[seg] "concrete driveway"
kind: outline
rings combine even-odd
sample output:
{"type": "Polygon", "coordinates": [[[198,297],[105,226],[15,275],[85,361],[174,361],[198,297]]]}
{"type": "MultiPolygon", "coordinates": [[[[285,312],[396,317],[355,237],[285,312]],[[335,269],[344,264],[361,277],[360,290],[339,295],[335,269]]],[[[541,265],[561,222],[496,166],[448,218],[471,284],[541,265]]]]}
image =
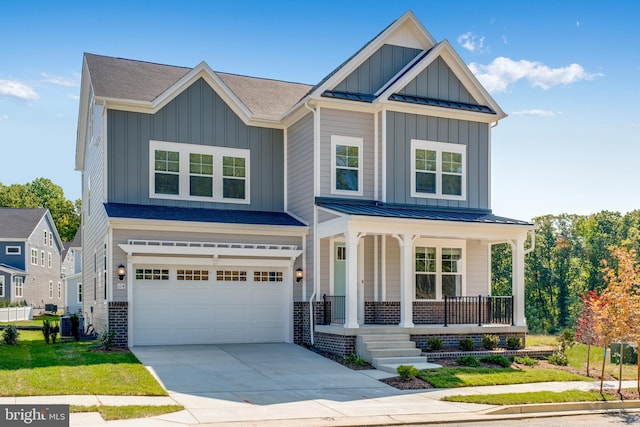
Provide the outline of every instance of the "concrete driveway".
{"type": "Polygon", "coordinates": [[[375,379],[379,371],[354,371],[294,344],[240,344],[134,347],[132,351],[157,378],[169,392],[171,397],[188,410],[163,416],[163,420],[185,424],[210,423],[241,423],[271,421],[279,425],[286,420],[319,420],[367,417],[368,421],[387,419],[392,415],[460,411],[459,405],[432,399],[424,394],[402,392],[375,379]]]}

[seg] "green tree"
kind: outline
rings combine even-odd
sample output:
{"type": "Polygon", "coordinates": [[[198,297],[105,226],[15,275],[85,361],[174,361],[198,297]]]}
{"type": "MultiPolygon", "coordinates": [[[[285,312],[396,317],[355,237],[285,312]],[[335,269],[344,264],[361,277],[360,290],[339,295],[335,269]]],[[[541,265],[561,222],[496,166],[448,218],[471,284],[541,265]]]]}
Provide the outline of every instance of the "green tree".
{"type": "Polygon", "coordinates": [[[508,296],[512,295],[512,253],[511,246],[507,243],[500,244],[496,244],[491,246],[491,282],[492,295],[497,296],[508,296]]]}

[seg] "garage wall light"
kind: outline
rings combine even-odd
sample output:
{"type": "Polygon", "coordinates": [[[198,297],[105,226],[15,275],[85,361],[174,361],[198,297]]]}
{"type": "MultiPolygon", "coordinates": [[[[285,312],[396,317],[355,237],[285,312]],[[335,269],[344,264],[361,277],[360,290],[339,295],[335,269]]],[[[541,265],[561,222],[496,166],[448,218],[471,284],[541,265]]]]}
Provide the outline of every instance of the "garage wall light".
{"type": "Polygon", "coordinates": [[[117,275],[119,280],[123,280],[126,274],[126,269],[124,265],[122,264],[120,264],[117,268],[117,275]]]}
{"type": "Polygon", "coordinates": [[[295,272],[296,282],[300,282],[302,280],[303,276],[303,270],[300,268],[298,268],[295,272]]]}

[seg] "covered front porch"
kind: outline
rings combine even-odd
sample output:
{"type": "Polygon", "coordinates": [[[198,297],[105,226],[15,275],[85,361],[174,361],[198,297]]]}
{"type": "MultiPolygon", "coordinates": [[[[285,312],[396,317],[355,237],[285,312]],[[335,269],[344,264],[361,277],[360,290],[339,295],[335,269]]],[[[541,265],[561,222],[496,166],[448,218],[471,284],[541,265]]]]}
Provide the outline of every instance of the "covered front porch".
{"type": "Polygon", "coordinates": [[[347,336],[366,332],[374,328],[385,330],[390,327],[398,328],[412,336],[423,335],[476,334],[498,332],[526,333],[524,302],[524,255],[531,250],[532,242],[527,243],[528,232],[534,228],[530,223],[498,217],[485,210],[453,209],[385,204],[377,202],[318,198],[316,202],[318,213],[316,264],[314,325],[317,332],[347,336]],[[491,296],[491,245],[508,242],[512,250],[512,294],[508,296],[491,296]]]}

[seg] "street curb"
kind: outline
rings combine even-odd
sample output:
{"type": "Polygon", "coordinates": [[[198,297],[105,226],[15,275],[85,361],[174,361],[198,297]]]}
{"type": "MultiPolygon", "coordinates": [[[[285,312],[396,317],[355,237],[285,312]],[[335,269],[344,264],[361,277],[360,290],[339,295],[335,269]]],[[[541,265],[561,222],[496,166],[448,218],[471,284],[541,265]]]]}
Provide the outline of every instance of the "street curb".
{"type": "Polygon", "coordinates": [[[503,407],[485,412],[486,415],[506,415],[525,414],[543,412],[548,412],[587,411],[609,410],[622,409],[636,409],[640,408],[640,400],[629,400],[627,401],[584,402],[571,402],[561,403],[539,404],[516,405],[503,407]]]}

